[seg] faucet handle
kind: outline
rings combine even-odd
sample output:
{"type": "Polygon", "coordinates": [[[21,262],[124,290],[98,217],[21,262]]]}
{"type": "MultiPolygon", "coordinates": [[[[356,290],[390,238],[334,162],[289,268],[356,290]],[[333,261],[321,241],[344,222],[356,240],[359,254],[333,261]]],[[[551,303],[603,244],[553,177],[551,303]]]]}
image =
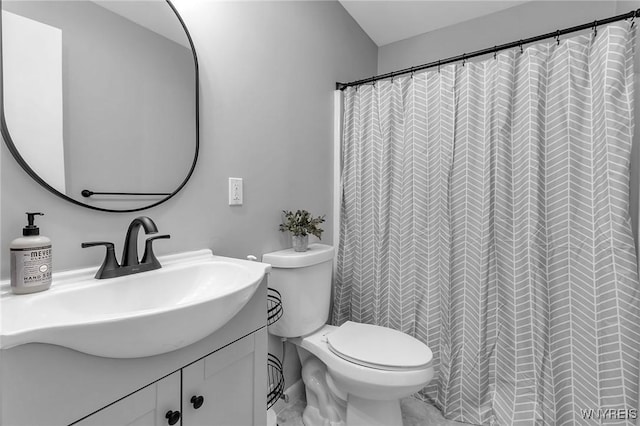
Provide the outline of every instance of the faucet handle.
{"type": "Polygon", "coordinates": [[[145,251],[142,259],[140,263],[143,264],[151,264],[160,269],[161,266],[155,255],[153,251],[153,241],[160,239],[169,239],[171,235],[165,234],[159,235],[148,238],[145,243],[145,251]]]}
{"type": "Polygon", "coordinates": [[[83,242],[81,245],[82,248],[85,248],[97,246],[106,246],[106,251],[105,258],[101,266],[94,277],[98,279],[109,278],[114,276],[111,272],[117,270],[120,266],[116,259],[114,245],[112,242],[99,241],[97,242],[83,242]]]}
{"type": "Polygon", "coordinates": [[[108,250],[110,248],[114,249],[114,244],[111,242],[101,241],[97,241],[95,242],[85,242],[81,243],[81,247],[84,248],[92,247],[97,246],[106,246],[108,250]]]}

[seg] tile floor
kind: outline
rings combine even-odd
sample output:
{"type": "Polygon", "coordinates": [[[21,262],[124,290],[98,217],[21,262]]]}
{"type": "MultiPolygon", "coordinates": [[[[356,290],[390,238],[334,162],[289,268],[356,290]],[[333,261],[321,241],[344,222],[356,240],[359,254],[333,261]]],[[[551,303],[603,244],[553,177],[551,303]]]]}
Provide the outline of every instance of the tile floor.
{"type": "MultiPolygon", "coordinates": [[[[401,401],[401,407],[404,426],[443,426],[466,425],[466,424],[448,420],[443,417],[438,409],[429,404],[412,397],[408,397],[401,401]]],[[[306,402],[303,398],[293,401],[286,405],[278,414],[277,418],[278,422],[278,426],[304,426],[302,419],[302,412],[306,406],[306,402]]]]}

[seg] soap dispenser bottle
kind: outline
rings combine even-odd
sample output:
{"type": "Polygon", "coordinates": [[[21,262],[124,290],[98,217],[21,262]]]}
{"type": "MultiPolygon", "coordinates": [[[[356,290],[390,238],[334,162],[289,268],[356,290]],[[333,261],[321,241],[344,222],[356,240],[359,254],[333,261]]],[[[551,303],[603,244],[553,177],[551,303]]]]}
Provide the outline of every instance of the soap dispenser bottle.
{"type": "Polygon", "coordinates": [[[33,213],[27,212],[28,225],[23,228],[23,237],[13,240],[10,245],[10,261],[11,279],[10,283],[12,292],[16,294],[24,294],[37,292],[46,290],[50,287],[52,280],[52,249],[51,240],[44,236],[39,235],[39,228],[34,225],[34,216],[44,214],[37,212],[33,213]]]}

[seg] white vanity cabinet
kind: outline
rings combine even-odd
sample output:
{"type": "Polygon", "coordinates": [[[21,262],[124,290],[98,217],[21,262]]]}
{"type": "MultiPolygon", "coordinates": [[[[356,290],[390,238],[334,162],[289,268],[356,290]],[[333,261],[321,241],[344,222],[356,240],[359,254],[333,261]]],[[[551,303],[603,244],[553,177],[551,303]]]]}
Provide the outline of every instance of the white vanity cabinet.
{"type": "Polygon", "coordinates": [[[261,371],[264,360],[261,353],[256,353],[256,347],[260,347],[261,333],[253,333],[124,398],[75,423],[75,426],[156,426],[164,425],[193,426],[242,426],[263,424],[266,407],[264,402],[264,389],[256,385],[256,371],[261,371]]]}
{"type": "Polygon", "coordinates": [[[75,426],[168,425],[167,411],[180,411],[180,419],[175,424],[179,426],[248,425],[266,425],[267,364],[266,283],[265,278],[252,297],[235,317],[216,332],[193,344],[172,352],[145,358],[115,359],[92,356],[59,346],[44,344],[27,344],[0,351],[0,426],[75,426]],[[202,396],[202,405],[196,409],[190,399],[202,396]]]}
{"type": "Polygon", "coordinates": [[[75,424],[79,426],[105,426],[109,425],[144,426],[158,426],[168,424],[167,413],[173,413],[180,408],[180,372],[176,372],[120,400],[75,424]]]}
{"type": "Polygon", "coordinates": [[[253,379],[256,367],[253,343],[250,338],[242,340],[215,353],[183,369],[183,398],[182,402],[183,412],[183,426],[197,425],[244,426],[264,423],[264,419],[266,408],[266,396],[257,392],[264,392],[253,385],[253,379]],[[257,407],[254,401],[260,401],[257,407]]]}

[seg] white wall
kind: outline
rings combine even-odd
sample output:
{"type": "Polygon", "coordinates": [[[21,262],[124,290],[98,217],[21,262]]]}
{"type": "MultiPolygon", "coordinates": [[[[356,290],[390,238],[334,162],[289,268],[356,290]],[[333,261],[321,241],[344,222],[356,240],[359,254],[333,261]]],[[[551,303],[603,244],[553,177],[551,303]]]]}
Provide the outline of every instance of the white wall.
{"type": "MultiPolygon", "coordinates": [[[[238,257],[286,248],[290,243],[278,229],[281,209],[305,208],[316,215],[327,214],[323,241],[331,245],[332,209],[333,92],[336,81],[351,81],[376,73],[377,48],[337,2],[316,1],[276,2],[225,2],[201,0],[173,0],[194,39],[200,66],[200,89],[201,148],[199,162],[191,180],[181,192],[167,203],[143,212],[155,221],[161,233],[171,233],[171,239],[156,242],[156,254],[163,254],[210,247],[216,254],[238,257]],[[227,182],[228,176],[244,178],[244,206],[228,207],[227,182]]],[[[47,192],[25,174],[2,143],[1,149],[0,250],[6,254],[11,240],[21,235],[26,211],[42,211],[46,214],[38,220],[42,234],[53,239],[53,269],[58,271],[80,267],[99,266],[104,256],[102,250],[80,248],[81,241],[112,240],[120,254],[127,224],[140,213],[117,214],[94,211],[72,205],[47,192]]],[[[0,275],[5,280],[9,274],[8,256],[2,256],[0,275]]],[[[299,372],[291,371],[287,386],[299,377],[299,372]]]]}

